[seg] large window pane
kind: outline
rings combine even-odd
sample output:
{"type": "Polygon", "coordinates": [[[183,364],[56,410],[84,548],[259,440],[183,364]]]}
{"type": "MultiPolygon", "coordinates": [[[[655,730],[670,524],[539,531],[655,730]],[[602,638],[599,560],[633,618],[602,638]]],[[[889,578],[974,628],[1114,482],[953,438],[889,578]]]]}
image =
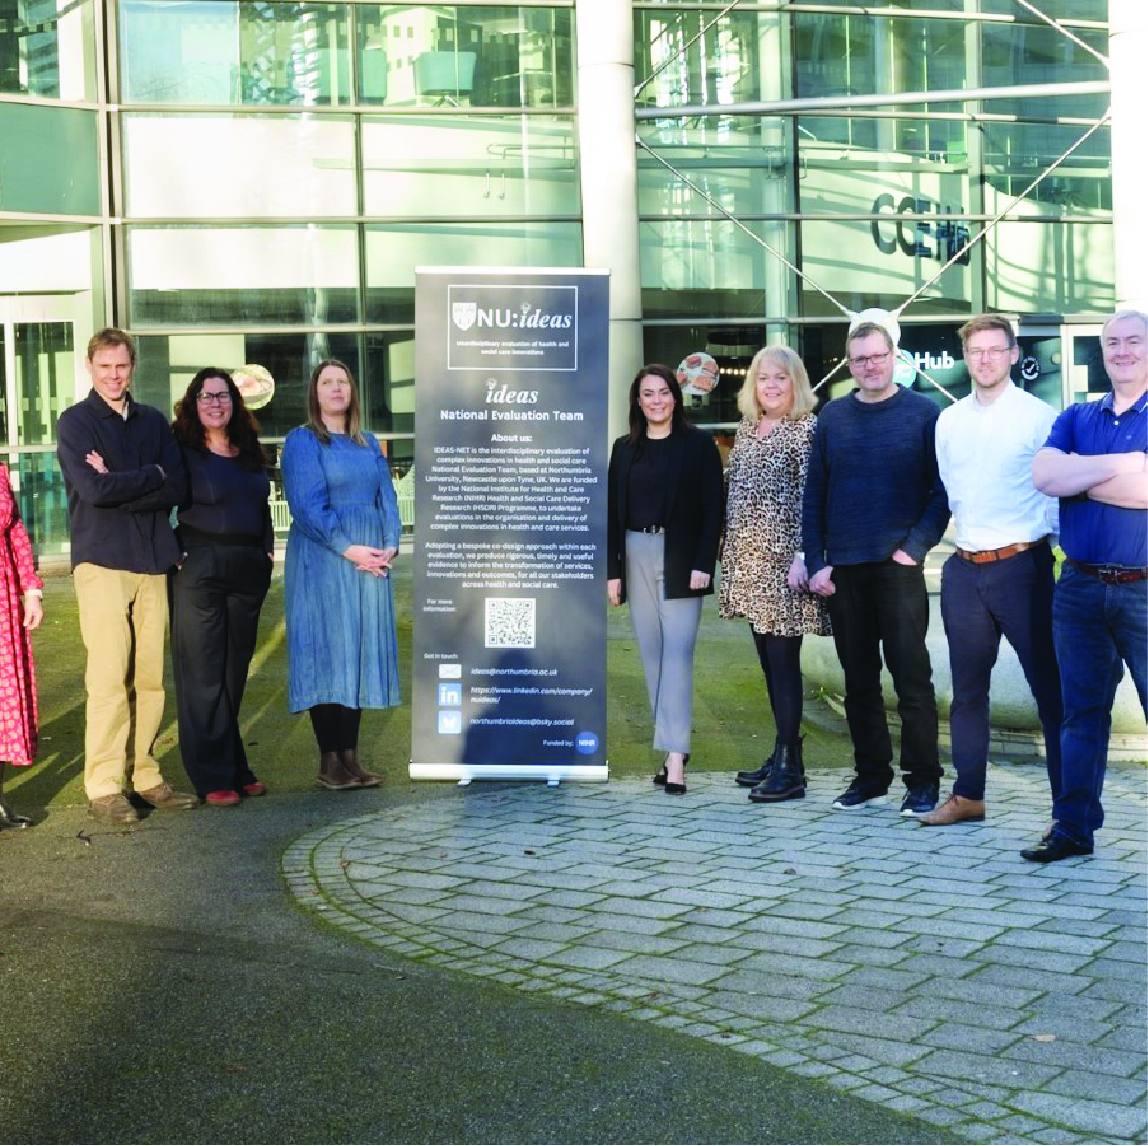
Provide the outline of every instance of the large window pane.
{"type": "Polygon", "coordinates": [[[354,215],[357,207],[354,174],[354,129],[350,117],[131,114],[123,117],[128,213],[135,217],[178,217],[196,218],[354,215]]]}
{"type": "Polygon", "coordinates": [[[0,226],[0,295],[69,295],[88,294],[98,288],[101,280],[99,235],[95,228],[79,224],[50,225],[20,223],[0,226]]]}
{"type": "Polygon", "coordinates": [[[639,95],[639,106],[672,106],[684,104],[722,104],[778,98],[789,94],[789,69],[784,47],[782,18],[776,13],[733,11],[715,20],[716,12],[637,10],[635,16],[636,82],[645,85],[639,95]]]}
{"type": "MultiPolygon", "coordinates": [[[[661,158],[722,207],[739,216],[794,212],[794,173],[791,120],[773,117],[764,119],[741,118],[724,128],[716,121],[639,124],[639,136],[661,158]]],[[[688,213],[711,213],[714,209],[676,174],[656,159],[639,150],[638,157],[639,214],[643,216],[670,216],[688,213]]]]}
{"type": "Polygon", "coordinates": [[[367,274],[367,321],[413,324],[415,266],[481,266],[580,267],[582,258],[581,227],[575,223],[455,223],[449,224],[370,226],[366,228],[367,274]]]}
{"type": "Polygon", "coordinates": [[[79,109],[0,103],[0,210],[44,214],[97,215],[101,212],[98,179],[97,121],[95,113],[79,109]]]}
{"type": "MultiPolygon", "coordinates": [[[[1108,76],[1105,67],[1097,58],[1056,29],[1043,24],[1034,25],[987,23],[981,26],[982,56],[982,78],[985,86],[1009,86],[1021,84],[1051,84],[1069,81],[1106,80],[1108,76]]],[[[1096,118],[1104,114],[1110,100],[1104,93],[1088,96],[1058,97],[1058,114],[1096,118]]],[[[991,110],[1015,115],[1041,117],[1049,113],[1043,96],[1026,99],[994,101],[991,110]]],[[[1072,32],[1081,40],[1103,54],[1108,51],[1106,32],[1079,28],[1072,32]]]]}
{"type": "Polygon", "coordinates": [[[364,120],[362,127],[365,210],[370,215],[450,216],[509,215],[576,215],[579,209],[574,128],[572,120],[533,116],[471,118],[467,120],[438,117],[364,120]]]}
{"type": "Polygon", "coordinates": [[[326,105],[351,102],[347,8],[338,4],[269,3],[258,0],[168,0],[160,5],[151,0],[121,0],[120,12],[123,98],[126,102],[183,104],[326,105]]]}
{"type": "Polygon", "coordinates": [[[1113,230],[1109,225],[1024,222],[1006,220],[996,226],[985,245],[985,297],[988,307],[1008,311],[1062,314],[1111,311],[1115,305],[1113,230]]]}
{"type": "MultiPolygon", "coordinates": [[[[785,315],[793,312],[792,274],[781,261],[726,218],[703,220],[675,220],[641,223],[639,231],[643,311],[647,318],[706,316],[756,319],[785,315]]],[[[793,224],[758,221],[746,226],[793,262],[793,224]]]]}
{"type": "Polygon", "coordinates": [[[128,258],[131,319],[133,326],[191,324],[229,325],[279,323],[318,325],[357,321],[357,230],[351,226],[325,227],[301,224],[296,226],[215,228],[133,227],[128,231],[128,258]]]}
{"type": "MultiPolygon", "coordinates": [[[[1077,125],[990,123],[983,127],[983,157],[985,180],[995,197],[998,210],[1028,187],[1038,175],[1047,169],[1080,139],[1087,129],[1077,125]]],[[[1027,199],[1031,202],[1060,208],[1060,213],[1074,214],[1087,213],[1109,216],[1111,212],[1111,130],[1106,126],[1096,132],[1029,193],[1027,199]]],[[[1061,100],[1045,100],[1046,105],[1060,106],[1061,100]]]]}
{"type": "Polygon", "coordinates": [[[360,53],[360,101],[389,106],[565,107],[573,104],[573,46],[571,9],[405,5],[361,5],[356,7],[360,53]]]}
{"type": "Polygon", "coordinates": [[[0,93],[86,101],[94,97],[94,28],[91,0],[67,3],[56,0],[5,0],[0,6],[0,93]]]}
{"type": "MultiPolygon", "coordinates": [[[[802,314],[831,316],[842,313],[821,291],[855,312],[871,307],[894,309],[932,280],[947,261],[981,227],[957,216],[911,220],[890,209],[887,222],[806,220],[801,223],[802,267],[809,278],[801,282],[802,314]]],[[[982,255],[979,245],[946,270],[913,305],[913,314],[930,313],[963,314],[977,309],[975,298],[982,255]]]]}
{"type": "Polygon", "coordinates": [[[953,89],[963,86],[966,73],[966,53],[963,24],[957,21],[874,17],[866,12],[853,15],[802,13],[793,14],[796,95],[803,97],[953,89]]]}

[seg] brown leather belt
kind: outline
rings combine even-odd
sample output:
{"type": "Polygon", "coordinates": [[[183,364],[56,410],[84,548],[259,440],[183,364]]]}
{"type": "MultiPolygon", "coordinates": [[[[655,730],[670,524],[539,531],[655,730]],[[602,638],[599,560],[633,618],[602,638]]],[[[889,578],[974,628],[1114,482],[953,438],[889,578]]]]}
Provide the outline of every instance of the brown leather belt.
{"type": "Polygon", "coordinates": [[[1015,543],[998,549],[979,551],[968,551],[957,548],[956,552],[963,560],[975,564],[983,564],[1005,560],[1045,542],[1047,538],[1042,538],[1034,541],[1015,543]]]}
{"type": "Polygon", "coordinates": [[[1071,558],[1066,558],[1066,563],[1072,567],[1109,585],[1125,584],[1143,581],[1148,579],[1148,568],[1137,568],[1117,566],[1100,566],[1079,562],[1071,558]]]}

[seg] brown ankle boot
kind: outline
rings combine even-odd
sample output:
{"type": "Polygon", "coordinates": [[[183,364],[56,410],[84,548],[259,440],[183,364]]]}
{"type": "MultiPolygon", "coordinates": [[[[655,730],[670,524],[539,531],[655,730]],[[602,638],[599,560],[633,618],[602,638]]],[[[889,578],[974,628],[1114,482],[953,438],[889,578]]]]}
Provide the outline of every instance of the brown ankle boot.
{"type": "Polygon", "coordinates": [[[347,768],[338,752],[333,751],[321,753],[319,772],[316,778],[317,783],[330,790],[343,790],[361,787],[359,779],[347,768]]]}
{"type": "Polygon", "coordinates": [[[339,756],[345,769],[358,780],[360,787],[374,787],[380,785],[382,781],[381,776],[364,770],[360,764],[358,758],[357,748],[340,750],[339,756]]]}

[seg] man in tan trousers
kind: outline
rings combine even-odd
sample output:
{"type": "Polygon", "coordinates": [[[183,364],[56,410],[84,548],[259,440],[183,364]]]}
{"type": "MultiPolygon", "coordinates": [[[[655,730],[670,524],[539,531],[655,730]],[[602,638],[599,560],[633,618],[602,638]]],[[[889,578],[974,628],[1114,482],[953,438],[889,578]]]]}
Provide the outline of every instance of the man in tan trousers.
{"type": "Polygon", "coordinates": [[[166,572],[180,557],[169,519],[170,510],[185,493],[186,480],[180,454],[165,417],[157,410],[134,402],[129,391],[136,358],[133,339],[121,330],[106,327],[90,339],[85,364],[94,386],[87,398],[62,413],[57,426],[58,456],[65,479],[71,527],[71,557],[83,639],[87,650],[85,749],[85,786],[91,816],[108,823],[134,822],[139,816],[125,793],[129,782],[137,795],[156,809],[173,810],[196,807],[195,797],[177,792],[163,778],[152,751],[163,713],[163,659],[166,616],[166,572]]]}

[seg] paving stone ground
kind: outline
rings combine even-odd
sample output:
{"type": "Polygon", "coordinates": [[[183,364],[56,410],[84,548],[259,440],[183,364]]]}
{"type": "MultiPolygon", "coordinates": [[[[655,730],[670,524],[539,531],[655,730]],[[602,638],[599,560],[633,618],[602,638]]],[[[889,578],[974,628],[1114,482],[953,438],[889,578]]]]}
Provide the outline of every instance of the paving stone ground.
{"type": "Polygon", "coordinates": [[[670,797],[647,783],[474,785],[447,799],[324,828],[299,839],[284,856],[284,873],[296,898],[327,920],[397,954],[677,1029],[952,1129],[955,1137],[989,1143],[1137,1143],[1146,1140],[1148,952],[1146,945],[1146,782],[1142,765],[1110,768],[1105,791],[1106,820],[1096,855],[1041,867],[1021,861],[1017,850],[1036,841],[1047,821],[1047,783],[1040,767],[1001,765],[991,769],[987,822],[930,830],[898,814],[899,792],[884,806],[847,813],[831,810],[843,774],[811,774],[808,798],[766,808],[750,804],[727,775],[691,776],[685,797],[670,797]]]}

